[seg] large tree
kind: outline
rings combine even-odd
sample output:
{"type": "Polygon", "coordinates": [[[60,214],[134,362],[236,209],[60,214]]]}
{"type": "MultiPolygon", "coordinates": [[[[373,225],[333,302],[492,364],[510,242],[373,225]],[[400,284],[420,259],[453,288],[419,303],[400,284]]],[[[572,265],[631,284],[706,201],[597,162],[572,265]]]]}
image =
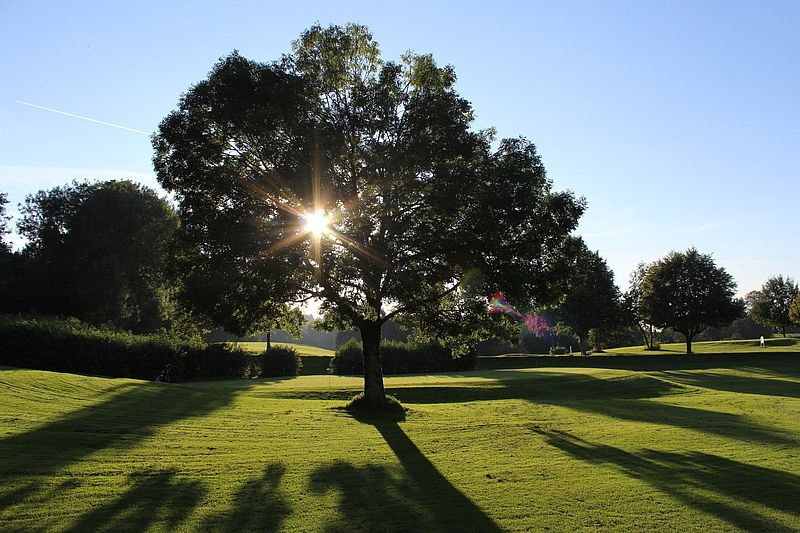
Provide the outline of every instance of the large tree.
{"type": "Polygon", "coordinates": [[[366,401],[376,408],[386,404],[379,348],[381,325],[397,315],[428,315],[427,326],[445,316],[487,320],[486,297],[499,289],[518,301],[550,302],[563,274],[566,237],[575,227],[584,205],[570,193],[554,192],[534,145],[523,139],[501,140],[492,151],[492,132],[472,130],[473,112],[470,104],[456,93],[454,69],[437,65],[431,56],[407,53],[399,62],[381,61],[378,45],[365,27],[351,24],[344,27],[311,27],[294,44],[293,52],[276,63],[257,63],[234,53],[218,62],[210,74],[181,97],[179,108],[164,119],[154,140],[154,162],[160,183],[176,197],[185,238],[195,245],[187,281],[189,303],[221,320],[236,321],[244,331],[277,304],[318,298],[329,326],[360,329],[363,345],[366,401]]]}
{"type": "Polygon", "coordinates": [[[759,291],[752,291],[747,297],[750,316],[758,323],[782,332],[784,339],[786,336],[786,329],[793,321],[790,316],[790,309],[793,301],[800,292],[797,285],[792,278],[785,278],[781,275],[768,278],[759,291]]]}
{"type": "Polygon", "coordinates": [[[558,309],[558,315],[561,321],[572,329],[578,337],[582,354],[587,354],[589,333],[593,328],[598,332],[616,325],[620,318],[620,292],[614,281],[614,275],[603,258],[597,252],[591,251],[580,239],[578,253],[570,269],[569,284],[564,300],[558,309]]]}
{"type": "Polygon", "coordinates": [[[30,195],[26,200],[18,226],[20,232],[29,240],[22,254],[27,268],[20,281],[28,295],[24,305],[29,309],[45,313],[73,315],[91,322],[108,324],[138,332],[156,331],[166,325],[172,305],[170,294],[173,290],[168,268],[178,221],[173,209],[151,189],[129,181],[108,181],[99,183],[77,182],[30,195]]]}
{"type": "Polygon", "coordinates": [[[653,324],[659,328],[669,327],[684,335],[686,343],[686,354],[692,354],[692,341],[695,336],[707,328],[725,326],[743,314],[744,306],[743,301],[734,297],[736,285],[732,277],[721,267],[717,267],[713,259],[710,255],[700,253],[693,247],[684,252],[671,252],[664,258],[652,264],[648,269],[642,287],[642,301],[653,324]]]}

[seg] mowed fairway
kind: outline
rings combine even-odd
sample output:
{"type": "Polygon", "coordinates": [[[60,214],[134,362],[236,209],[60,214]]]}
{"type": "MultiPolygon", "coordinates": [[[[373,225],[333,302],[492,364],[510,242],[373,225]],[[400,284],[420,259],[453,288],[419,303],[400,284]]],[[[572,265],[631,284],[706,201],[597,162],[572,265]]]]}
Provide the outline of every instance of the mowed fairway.
{"type": "Polygon", "coordinates": [[[358,378],[311,376],[279,380],[234,380],[177,384],[162,384],[0,368],[0,530],[129,530],[454,531],[538,530],[783,531],[800,530],[800,361],[788,353],[734,369],[647,371],[554,368],[386,378],[387,387],[410,408],[405,421],[356,420],[337,408],[362,385],[358,378]]]}

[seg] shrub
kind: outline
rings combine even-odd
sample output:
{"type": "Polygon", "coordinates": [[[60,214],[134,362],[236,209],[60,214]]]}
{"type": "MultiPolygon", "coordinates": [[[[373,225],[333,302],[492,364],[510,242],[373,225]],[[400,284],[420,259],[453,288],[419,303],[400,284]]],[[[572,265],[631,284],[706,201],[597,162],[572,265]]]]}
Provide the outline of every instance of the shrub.
{"type": "Polygon", "coordinates": [[[302,368],[302,360],[294,348],[283,346],[272,346],[271,348],[260,355],[261,377],[297,376],[302,368]]]}
{"type": "Polygon", "coordinates": [[[0,315],[0,364],[44,370],[81,373],[152,380],[169,368],[168,380],[175,381],[186,378],[247,376],[250,365],[244,351],[219,345],[204,346],[196,341],[186,341],[167,334],[136,335],[126,332],[84,324],[76,319],[33,315],[0,315]]]}
{"type": "MultiPolygon", "coordinates": [[[[383,341],[380,346],[381,360],[384,374],[405,374],[450,371],[467,370],[474,369],[476,358],[475,351],[463,356],[454,356],[451,350],[436,342],[425,344],[421,343],[390,341],[383,341]]],[[[331,373],[342,375],[354,375],[363,374],[363,355],[361,342],[352,339],[337,349],[330,366],[331,373]]]]}
{"type": "Polygon", "coordinates": [[[334,374],[343,375],[356,375],[363,374],[363,355],[361,342],[357,339],[351,339],[338,347],[330,363],[330,372],[334,374]]]}
{"type": "Polygon", "coordinates": [[[216,343],[202,348],[190,350],[187,357],[185,374],[189,377],[196,378],[231,377],[249,377],[255,374],[249,353],[234,344],[216,343]]]}
{"type": "Polygon", "coordinates": [[[549,350],[549,354],[552,355],[562,355],[567,353],[567,351],[565,347],[561,346],[551,346],[549,350]]]}
{"type": "Polygon", "coordinates": [[[398,399],[390,395],[386,395],[386,402],[381,405],[374,405],[366,401],[363,392],[350,399],[352,400],[345,406],[345,410],[357,418],[361,416],[377,416],[393,418],[401,420],[405,419],[406,408],[402,406],[398,399]]]}

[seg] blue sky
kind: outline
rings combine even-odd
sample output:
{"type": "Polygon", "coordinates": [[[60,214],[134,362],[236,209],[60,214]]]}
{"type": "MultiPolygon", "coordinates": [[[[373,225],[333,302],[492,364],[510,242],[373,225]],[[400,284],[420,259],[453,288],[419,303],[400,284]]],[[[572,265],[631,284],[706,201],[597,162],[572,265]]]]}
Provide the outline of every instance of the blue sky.
{"type": "Polygon", "coordinates": [[[439,62],[455,66],[459,90],[476,108],[476,128],[495,127],[501,137],[525,136],[536,143],[557,189],[570,189],[587,198],[589,206],[578,231],[607,260],[623,289],[634,265],[692,246],[710,254],[738,280],[740,294],[759,287],[768,276],[781,273],[800,280],[800,235],[797,222],[800,179],[800,1],[573,2],[215,2],[60,2],[3,0],[0,4],[0,72],[0,190],[10,194],[12,215],[26,194],[77,178],[130,178],[155,186],[148,136],[23,105],[21,101],[152,133],[185,90],[205,77],[215,60],[235,49],[251,59],[270,61],[289,51],[292,40],[311,24],[358,22],[369,26],[388,60],[407,50],[432,53],[439,62]]]}

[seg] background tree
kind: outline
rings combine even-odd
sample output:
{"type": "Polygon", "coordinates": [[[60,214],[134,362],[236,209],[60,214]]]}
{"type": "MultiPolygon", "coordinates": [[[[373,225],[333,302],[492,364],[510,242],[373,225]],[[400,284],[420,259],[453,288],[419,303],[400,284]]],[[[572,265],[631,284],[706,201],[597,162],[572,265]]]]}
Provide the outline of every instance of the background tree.
{"type": "Polygon", "coordinates": [[[647,307],[644,305],[642,297],[643,293],[643,285],[649,265],[643,262],[638,264],[636,268],[631,274],[629,280],[629,288],[622,296],[621,301],[621,305],[626,321],[632,323],[640,333],[645,344],[646,350],[651,350],[655,349],[654,334],[654,327],[647,313],[647,307]]]}
{"type": "Polygon", "coordinates": [[[311,27],[295,42],[293,54],[274,64],[255,63],[235,53],[217,63],[207,79],[194,86],[162,123],[154,140],[156,169],[162,186],[176,194],[185,238],[197,249],[190,263],[192,276],[206,284],[209,298],[186,292],[193,308],[210,309],[214,300],[225,300],[230,316],[246,329],[274,305],[318,297],[329,328],[359,330],[363,344],[366,402],[377,407],[385,404],[379,349],[382,324],[398,315],[428,315],[428,326],[439,319],[445,331],[457,315],[487,322],[486,299],[493,291],[504,289],[513,300],[538,302],[551,300],[564,273],[565,238],[575,227],[584,205],[570,193],[554,193],[534,146],[523,139],[503,140],[491,151],[492,133],[471,131],[473,112],[469,103],[456,93],[454,69],[438,66],[430,55],[405,54],[400,62],[382,62],[378,47],[366,27],[351,24],[346,27],[311,27]]]}
{"type": "Polygon", "coordinates": [[[757,322],[781,332],[784,338],[786,337],[786,329],[793,322],[789,312],[792,303],[799,293],[798,286],[792,278],[785,278],[781,275],[768,278],[759,291],[753,291],[747,295],[747,301],[750,316],[757,322]]]}
{"type": "Polygon", "coordinates": [[[710,255],[701,254],[693,247],[684,252],[671,252],[664,258],[652,264],[647,271],[642,288],[642,300],[648,314],[654,325],[661,328],[670,327],[684,335],[686,342],[686,353],[691,354],[691,343],[695,336],[708,327],[716,327],[726,325],[743,314],[744,304],[742,300],[734,298],[736,285],[731,276],[721,267],[717,267],[710,255]]]}
{"type": "Polygon", "coordinates": [[[559,319],[570,327],[579,338],[581,354],[586,354],[588,349],[589,333],[592,329],[597,330],[597,344],[600,344],[599,334],[603,329],[613,327],[620,321],[620,291],[614,283],[613,273],[599,253],[589,250],[580,239],[580,248],[571,265],[568,288],[564,300],[558,310],[559,319]]]}
{"type": "Polygon", "coordinates": [[[789,314],[791,320],[796,324],[800,325],[800,294],[795,296],[795,297],[790,307],[789,314]]]}
{"type": "Polygon", "coordinates": [[[17,284],[16,275],[16,258],[12,251],[10,243],[5,238],[10,232],[8,225],[10,218],[6,213],[6,205],[8,202],[6,193],[0,193],[0,313],[13,311],[15,306],[14,302],[16,298],[14,293],[17,284]]]}
{"type": "Polygon", "coordinates": [[[7,215],[6,208],[6,204],[8,204],[7,193],[0,193],[0,253],[4,252],[9,253],[11,252],[11,246],[9,242],[7,242],[6,237],[10,232],[8,225],[9,220],[10,222],[11,217],[7,215]]]}
{"type": "Polygon", "coordinates": [[[26,270],[22,283],[29,296],[26,309],[52,314],[72,315],[95,323],[105,323],[136,332],[151,332],[166,326],[173,309],[172,293],[174,289],[168,274],[168,265],[178,221],[173,209],[152,190],[129,181],[108,181],[99,183],[77,182],[27,197],[18,226],[20,231],[29,241],[23,251],[26,270]]]}

